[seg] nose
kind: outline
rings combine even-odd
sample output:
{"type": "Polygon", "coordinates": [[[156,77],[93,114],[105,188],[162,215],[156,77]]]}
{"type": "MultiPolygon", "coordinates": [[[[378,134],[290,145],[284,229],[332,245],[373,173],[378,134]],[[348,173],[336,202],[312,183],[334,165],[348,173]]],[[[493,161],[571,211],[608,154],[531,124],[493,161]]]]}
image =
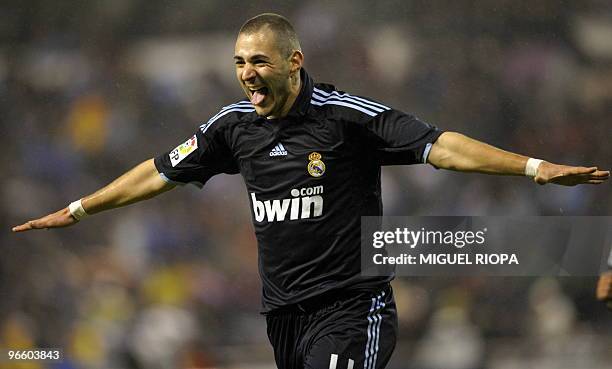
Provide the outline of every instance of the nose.
{"type": "Polygon", "coordinates": [[[241,77],[243,81],[248,81],[253,79],[257,76],[256,75],[254,68],[248,63],[246,63],[243,68],[242,72],[241,77]]]}

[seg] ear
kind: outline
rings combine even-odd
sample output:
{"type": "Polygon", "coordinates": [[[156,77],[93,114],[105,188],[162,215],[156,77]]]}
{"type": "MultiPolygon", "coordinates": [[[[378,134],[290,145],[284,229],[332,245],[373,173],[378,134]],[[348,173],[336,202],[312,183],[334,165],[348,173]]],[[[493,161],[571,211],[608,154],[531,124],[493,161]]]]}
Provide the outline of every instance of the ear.
{"type": "Polygon", "coordinates": [[[290,72],[291,74],[295,74],[297,72],[302,68],[304,60],[304,56],[302,52],[298,50],[294,50],[291,56],[290,57],[290,72]]]}

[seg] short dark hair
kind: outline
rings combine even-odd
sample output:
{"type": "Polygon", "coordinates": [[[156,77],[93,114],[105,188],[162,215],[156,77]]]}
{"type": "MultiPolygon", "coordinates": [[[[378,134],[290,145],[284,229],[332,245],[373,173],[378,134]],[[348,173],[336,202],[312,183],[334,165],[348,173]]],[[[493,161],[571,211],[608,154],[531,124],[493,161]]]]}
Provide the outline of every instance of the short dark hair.
{"type": "Polygon", "coordinates": [[[297,34],[288,19],[280,15],[272,13],[263,13],[252,18],[246,21],[240,29],[239,34],[250,34],[255,33],[266,27],[272,31],[276,36],[277,45],[282,55],[289,57],[294,50],[301,50],[301,48],[297,34]]]}

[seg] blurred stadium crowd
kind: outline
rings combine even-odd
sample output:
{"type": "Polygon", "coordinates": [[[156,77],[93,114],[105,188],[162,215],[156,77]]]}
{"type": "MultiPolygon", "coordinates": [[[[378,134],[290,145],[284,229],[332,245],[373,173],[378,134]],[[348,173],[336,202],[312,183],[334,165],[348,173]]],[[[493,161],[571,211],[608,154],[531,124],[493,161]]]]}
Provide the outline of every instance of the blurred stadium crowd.
{"type": "MultiPolygon", "coordinates": [[[[0,144],[3,148],[0,225],[0,348],[62,347],[67,358],[62,364],[1,364],[0,368],[273,368],[263,317],[258,314],[260,288],[248,201],[240,176],[217,176],[201,191],[187,186],[141,204],[99,215],[69,229],[12,235],[9,227],[62,207],[100,187],[143,160],[158,155],[182,142],[221,107],[242,98],[234,77],[232,55],[235,35],[244,19],[268,10],[288,15],[300,34],[308,71],[317,81],[327,81],[350,93],[372,97],[448,130],[456,130],[503,148],[564,163],[612,166],[612,4],[607,1],[424,1],[276,2],[123,0],[121,1],[4,1],[0,6],[0,144]]],[[[594,301],[595,278],[421,278],[395,280],[400,320],[400,341],[390,369],[563,368],[612,368],[611,314],[594,301]]],[[[386,215],[612,215],[611,187],[538,187],[524,178],[500,178],[438,171],[428,166],[384,168],[383,178],[386,215]]]]}

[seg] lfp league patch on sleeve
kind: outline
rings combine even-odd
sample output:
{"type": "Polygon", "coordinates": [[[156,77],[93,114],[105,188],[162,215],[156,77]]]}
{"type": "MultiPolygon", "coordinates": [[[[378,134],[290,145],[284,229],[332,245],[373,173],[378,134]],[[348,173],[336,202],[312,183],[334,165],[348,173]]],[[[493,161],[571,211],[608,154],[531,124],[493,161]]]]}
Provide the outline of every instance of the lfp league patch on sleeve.
{"type": "Polygon", "coordinates": [[[197,139],[196,135],[193,136],[170,152],[169,155],[171,162],[173,168],[178,164],[191,153],[198,148],[197,139]]]}

